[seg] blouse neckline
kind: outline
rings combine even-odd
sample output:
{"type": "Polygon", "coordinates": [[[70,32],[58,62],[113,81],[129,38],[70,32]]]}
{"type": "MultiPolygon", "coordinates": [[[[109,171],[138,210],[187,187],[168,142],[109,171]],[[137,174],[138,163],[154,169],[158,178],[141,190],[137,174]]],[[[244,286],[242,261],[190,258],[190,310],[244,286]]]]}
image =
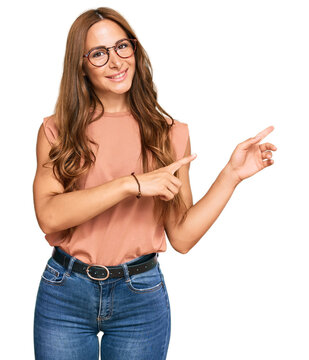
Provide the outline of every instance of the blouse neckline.
{"type": "Polygon", "coordinates": [[[104,116],[113,117],[122,117],[131,115],[131,112],[130,111],[120,112],[108,112],[104,111],[103,116],[104,118],[104,116]]]}
{"type": "MultiPolygon", "coordinates": [[[[127,116],[132,115],[131,112],[131,111],[112,112],[108,112],[104,111],[103,116],[103,117],[107,116],[108,117],[123,117],[127,116]]],[[[102,112],[98,109],[96,109],[95,112],[97,114],[102,112]]],[[[90,108],[90,111],[94,110],[92,109],[94,108],[90,108]]]]}

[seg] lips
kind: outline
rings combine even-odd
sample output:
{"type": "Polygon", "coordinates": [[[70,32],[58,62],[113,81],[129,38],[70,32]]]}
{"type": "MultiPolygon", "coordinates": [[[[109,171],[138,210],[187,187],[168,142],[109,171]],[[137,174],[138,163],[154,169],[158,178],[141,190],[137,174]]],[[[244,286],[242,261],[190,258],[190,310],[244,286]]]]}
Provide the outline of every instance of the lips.
{"type": "Polygon", "coordinates": [[[127,72],[128,69],[125,70],[120,72],[112,75],[110,76],[105,76],[108,78],[112,78],[116,76],[127,72]]]}

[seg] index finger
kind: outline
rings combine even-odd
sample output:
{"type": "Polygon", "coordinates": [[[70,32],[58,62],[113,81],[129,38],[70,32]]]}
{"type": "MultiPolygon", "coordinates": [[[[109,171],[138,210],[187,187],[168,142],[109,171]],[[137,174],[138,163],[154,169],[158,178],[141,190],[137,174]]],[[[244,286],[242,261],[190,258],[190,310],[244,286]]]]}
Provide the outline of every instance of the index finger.
{"type": "Polygon", "coordinates": [[[260,139],[261,140],[267,136],[268,134],[274,130],[274,126],[270,126],[266,128],[260,132],[254,137],[257,138],[259,137],[260,139]]]}
{"type": "Polygon", "coordinates": [[[195,153],[190,155],[189,155],[182,158],[176,161],[169,165],[168,166],[171,171],[172,176],[181,166],[182,166],[190,162],[196,158],[197,154],[195,153]]]}

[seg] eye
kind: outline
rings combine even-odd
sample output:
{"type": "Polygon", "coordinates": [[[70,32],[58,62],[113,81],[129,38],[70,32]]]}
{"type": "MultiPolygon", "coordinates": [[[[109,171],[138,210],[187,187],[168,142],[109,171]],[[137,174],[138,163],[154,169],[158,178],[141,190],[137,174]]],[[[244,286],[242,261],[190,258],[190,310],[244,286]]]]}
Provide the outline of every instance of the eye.
{"type": "Polygon", "coordinates": [[[92,57],[96,58],[101,56],[105,56],[106,54],[106,52],[102,50],[98,50],[100,51],[95,51],[92,55],[92,57]]]}
{"type": "Polygon", "coordinates": [[[124,42],[126,43],[122,43],[116,47],[119,49],[123,49],[127,47],[128,45],[128,43],[124,42]]]}

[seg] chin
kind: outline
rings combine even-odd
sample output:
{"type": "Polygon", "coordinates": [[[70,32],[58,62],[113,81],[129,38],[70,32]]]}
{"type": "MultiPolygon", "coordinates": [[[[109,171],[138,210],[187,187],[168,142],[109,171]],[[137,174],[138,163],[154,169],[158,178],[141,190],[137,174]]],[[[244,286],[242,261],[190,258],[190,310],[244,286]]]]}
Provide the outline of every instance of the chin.
{"type": "Polygon", "coordinates": [[[114,93],[121,94],[128,92],[130,89],[132,84],[131,83],[129,84],[128,85],[119,87],[119,89],[115,88],[110,88],[109,91],[114,93]]]}

